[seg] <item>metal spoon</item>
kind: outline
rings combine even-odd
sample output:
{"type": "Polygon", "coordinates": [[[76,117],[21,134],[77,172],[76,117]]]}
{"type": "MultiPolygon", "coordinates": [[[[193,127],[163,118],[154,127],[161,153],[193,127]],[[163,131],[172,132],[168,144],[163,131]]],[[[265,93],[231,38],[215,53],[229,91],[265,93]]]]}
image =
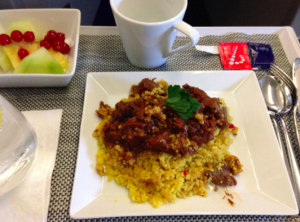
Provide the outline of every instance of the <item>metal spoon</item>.
{"type": "Polygon", "coordinates": [[[285,122],[282,117],[291,110],[292,106],[292,98],[289,89],[285,83],[276,79],[274,76],[268,76],[266,75],[260,79],[259,83],[267,106],[269,111],[273,112],[274,116],[278,116],[282,125],[283,132],[285,136],[285,139],[287,147],[287,152],[283,152],[284,159],[293,185],[295,194],[299,208],[300,201],[299,203],[300,191],[300,172],[299,168],[294,151],[291,144],[291,141],[288,134],[285,122]]]}
{"type": "MultiPolygon", "coordinates": [[[[263,76],[259,81],[260,86],[264,97],[265,98],[265,102],[268,108],[268,112],[270,116],[274,126],[274,128],[281,151],[283,158],[285,158],[286,157],[282,154],[284,153],[283,145],[279,129],[279,127],[276,120],[276,116],[280,116],[282,113],[282,115],[290,110],[291,106],[291,97],[288,89],[286,88],[287,86],[282,82],[279,83],[274,76],[263,76]],[[279,102],[276,101],[279,100],[279,102]]],[[[287,166],[289,166],[289,161],[286,161],[287,166]]]]}

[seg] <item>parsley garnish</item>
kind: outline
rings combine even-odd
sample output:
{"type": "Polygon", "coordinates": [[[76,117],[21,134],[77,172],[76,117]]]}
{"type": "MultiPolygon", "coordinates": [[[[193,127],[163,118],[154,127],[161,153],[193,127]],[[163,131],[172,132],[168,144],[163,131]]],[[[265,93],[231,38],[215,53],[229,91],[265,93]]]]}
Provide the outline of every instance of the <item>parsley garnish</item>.
{"type": "Polygon", "coordinates": [[[164,105],[169,107],[171,108],[179,114],[182,118],[186,120],[193,116],[194,112],[196,112],[201,106],[199,102],[195,98],[191,98],[191,95],[184,89],[180,89],[180,85],[173,85],[175,86],[170,85],[168,88],[168,97],[166,101],[165,100],[164,105]]]}

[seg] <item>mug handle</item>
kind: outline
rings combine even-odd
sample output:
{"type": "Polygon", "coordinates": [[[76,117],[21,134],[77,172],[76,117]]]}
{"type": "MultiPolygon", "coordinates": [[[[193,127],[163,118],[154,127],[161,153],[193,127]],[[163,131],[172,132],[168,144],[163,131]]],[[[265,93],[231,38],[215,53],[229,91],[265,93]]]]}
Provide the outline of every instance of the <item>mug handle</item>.
{"type": "Polygon", "coordinates": [[[172,27],[174,28],[186,35],[186,36],[192,41],[182,46],[180,46],[173,50],[174,49],[169,49],[169,51],[165,53],[164,57],[166,57],[170,56],[174,54],[190,48],[194,46],[199,40],[200,35],[199,34],[197,30],[188,24],[183,21],[179,21],[172,27]]]}

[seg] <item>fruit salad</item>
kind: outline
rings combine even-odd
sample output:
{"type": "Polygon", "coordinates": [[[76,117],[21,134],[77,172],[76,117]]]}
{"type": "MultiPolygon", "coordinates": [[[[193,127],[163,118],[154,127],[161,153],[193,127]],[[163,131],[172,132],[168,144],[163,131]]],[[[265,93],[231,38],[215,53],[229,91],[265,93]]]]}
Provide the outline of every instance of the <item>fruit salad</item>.
{"type": "Polygon", "coordinates": [[[69,44],[65,42],[65,34],[54,30],[49,30],[44,37],[31,21],[19,21],[11,24],[6,33],[0,34],[0,70],[2,70],[6,73],[33,73],[56,74],[64,74],[68,65],[67,58],[70,48],[69,44]]]}

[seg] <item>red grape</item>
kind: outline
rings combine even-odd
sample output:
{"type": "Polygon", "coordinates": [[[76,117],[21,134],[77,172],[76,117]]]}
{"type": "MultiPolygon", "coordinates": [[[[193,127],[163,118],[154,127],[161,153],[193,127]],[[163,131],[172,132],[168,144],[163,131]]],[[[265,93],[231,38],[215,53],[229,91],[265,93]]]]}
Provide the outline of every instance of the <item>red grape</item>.
{"type": "Polygon", "coordinates": [[[51,47],[51,42],[45,39],[41,41],[40,44],[41,47],[45,47],[48,51],[51,47]]]}
{"type": "Polygon", "coordinates": [[[57,33],[53,30],[49,30],[51,31],[48,31],[46,36],[45,37],[46,40],[51,41],[51,42],[56,40],[57,33]]]}
{"type": "Polygon", "coordinates": [[[64,41],[65,39],[65,34],[63,33],[58,32],[56,36],[56,40],[64,41]]]}
{"type": "Polygon", "coordinates": [[[64,43],[62,48],[60,52],[63,54],[67,54],[70,50],[70,46],[66,43],[64,43]]]}
{"type": "Polygon", "coordinates": [[[24,33],[24,40],[27,42],[33,42],[35,38],[35,36],[33,32],[29,31],[28,31],[24,33]]]}
{"type": "Polygon", "coordinates": [[[52,43],[52,48],[56,51],[61,52],[62,49],[64,45],[64,42],[62,41],[57,40],[52,43]]]}
{"type": "Polygon", "coordinates": [[[20,59],[22,59],[29,55],[29,52],[25,49],[22,48],[18,50],[18,55],[20,59]]]}
{"type": "Polygon", "coordinates": [[[23,37],[23,36],[22,32],[18,30],[13,30],[15,31],[12,31],[11,35],[11,39],[16,42],[18,42],[22,41],[23,37]]]}
{"type": "Polygon", "coordinates": [[[1,34],[0,37],[0,45],[3,45],[1,46],[11,44],[11,37],[10,39],[9,35],[5,34],[1,34]]]}

